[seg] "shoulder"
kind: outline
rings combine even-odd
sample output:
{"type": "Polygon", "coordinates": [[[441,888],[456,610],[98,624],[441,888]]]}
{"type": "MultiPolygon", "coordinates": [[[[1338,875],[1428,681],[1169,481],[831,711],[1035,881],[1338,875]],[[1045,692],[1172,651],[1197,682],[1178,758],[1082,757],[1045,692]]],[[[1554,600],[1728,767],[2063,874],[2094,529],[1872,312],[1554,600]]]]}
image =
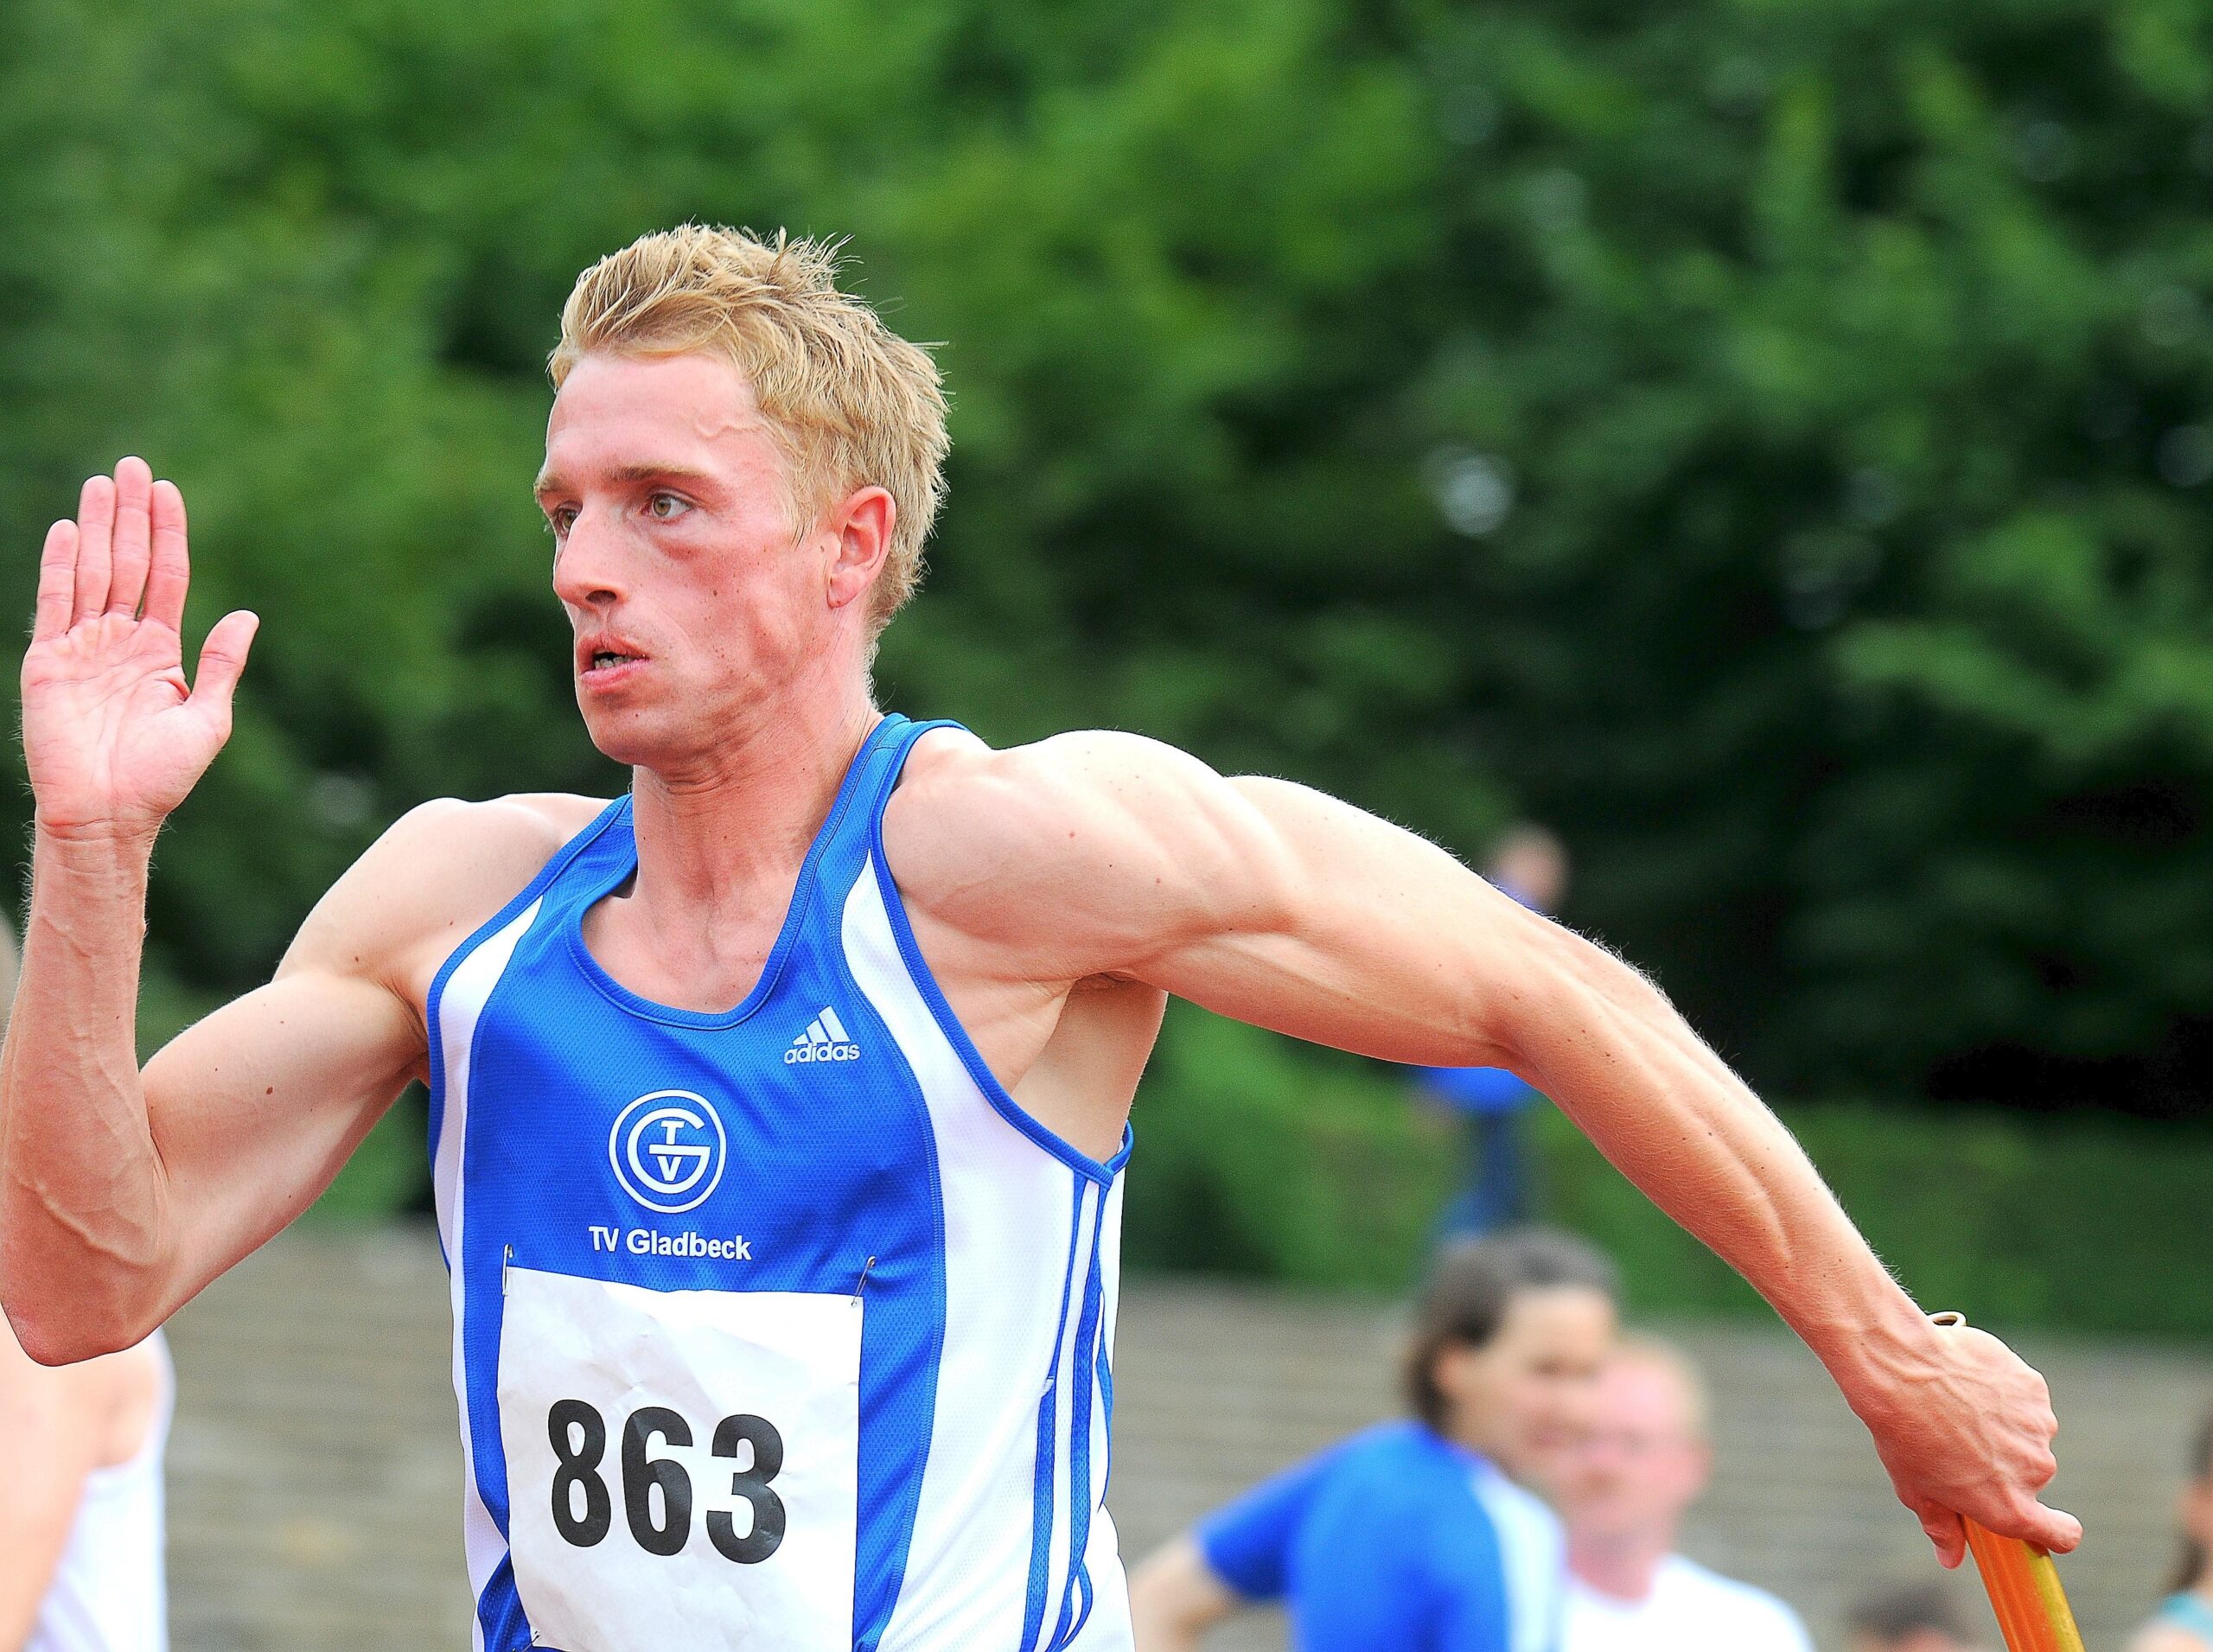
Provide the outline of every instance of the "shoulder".
{"type": "Polygon", "coordinates": [[[1020,942],[1039,913],[1051,913],[1061,934],[1096,934],[1101,955],[1158,943],[1183,928],[1220,919],[1221,905],[1253,902],[1270,861],[1270,826],[1243,788],[1184,751],[1145,737],[1101,730],[1070,733],[998,751],[964,732],[944,730],[922,737],[885,812],[885,850],[890,871],[910,905],[978,939],[1020,942]]]}
{"type": "Polygon", "coordinates": [[[2174,1622],[2164,1613],[2144,1625],[2128,1642],[2127,1652],[2206,1652],[2208,1642],[2190,1630],[2174,1622]]]}
{"type": "Polygon", "coordinates": [[[606,800],[562,794],[529,794],[474,802],[443,798],[421,804],[397,820],[341,877],[311,914],[278,973],[317,966],[392,978],[413,977],[427,957],[442,957],[520,893],[563,846],[606,807],[606,800]]]}
{"type": "Polygon", "coordinates": [[[1381,1424],[1351,1437],[1334,1449],[1330,1479],[1351,1502],[1364,1510],[1388,1509],[1401,1521],[1419,1515],[1425,1524],[1454,1525],[1477,1506],[1466,1460],[1422,1425],[1409,1419],[1381,1424]]]}
{"type": "Polygon", "coordinates": [[[1401,1477],[1426,1471],[1433,1474],[1446,1457],[1439,1441],[1422,1424],[1400,1419],[1377,1424],[1349,1437],[1330,1450],[1347,1470],[1401,1477]]]}
{"type": "Polygon", "coordinates": [[[938,729],[920,738],[890,807],[893,814],[947,820],[966,831],[1036,832],[1089,824],[1099,813],[1143,814],[1165,805],[1206,800],[1228,783],[1202,761],[1180,749],[1145,737],[1113,730],[1071,731],[1027,744],[996,750],[966,730],[938,729]]]}
{"type": "Polygon", "coordinates": [[[1425,1455],[1407,1435],[1411,1426],[1388,1423],[1368,1428],[1326,1446],[1273,1475],[1262,1489],[1272,1487],[1279,1498],[1292,1496],[1309,1511],[1349,1508],[1371,1516],[1378,1507],[1400,1508],[1434,1500],[1425,1455]]]}
{"type": "Polygon", "coordinates": [[[1723,1575],[1680,1555],[1672,1555],[1663,1563],[1659,1587],[1674,1610],[1695,1623],[1731,1624],[1747,1647],[1763,1647],[1781,1652],[1810,1644],[1796,1612],[1780,1598],[1754,1585],[1723,1575]]]}

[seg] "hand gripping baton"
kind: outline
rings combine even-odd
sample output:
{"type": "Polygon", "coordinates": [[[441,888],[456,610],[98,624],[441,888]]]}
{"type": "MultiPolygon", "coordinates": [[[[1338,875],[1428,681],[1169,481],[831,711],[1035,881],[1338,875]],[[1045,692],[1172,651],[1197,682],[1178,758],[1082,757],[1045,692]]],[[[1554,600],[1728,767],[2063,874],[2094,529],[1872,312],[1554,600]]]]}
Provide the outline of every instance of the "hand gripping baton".
{"type": "MultiPolygon", "coordinates": [[[[1963,1515],[1967,1538],[2009,1652],[2084,1652],[2084,1646],[2051,1557],[2046,1550],[2021,1539],[2000,1536],[1963,1515]]],[[[1942,1327],[1964,1327],[1965,1317],[1954,1311],[1932,1315],[1933,1322],[1942,1327]]]]}

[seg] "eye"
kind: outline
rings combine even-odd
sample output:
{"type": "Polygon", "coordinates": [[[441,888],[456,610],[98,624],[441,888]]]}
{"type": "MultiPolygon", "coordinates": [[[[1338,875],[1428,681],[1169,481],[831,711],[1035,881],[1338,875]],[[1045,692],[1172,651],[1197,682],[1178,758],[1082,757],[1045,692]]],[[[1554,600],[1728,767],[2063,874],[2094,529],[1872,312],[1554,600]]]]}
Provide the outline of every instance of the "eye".
{"type": "Polygon", "coordinates": [[[677,520],[693,508],[690,502],[672,493],[658,490],[648,497],[647,513],[654,520],[665,522],[677,520]]]}
{"type": "Polygon", "coordinates": [[[564,539],[576,519],[576,507],[568,504],[552,508],[545,513],[548,527],[557,539],[564,539]]]}

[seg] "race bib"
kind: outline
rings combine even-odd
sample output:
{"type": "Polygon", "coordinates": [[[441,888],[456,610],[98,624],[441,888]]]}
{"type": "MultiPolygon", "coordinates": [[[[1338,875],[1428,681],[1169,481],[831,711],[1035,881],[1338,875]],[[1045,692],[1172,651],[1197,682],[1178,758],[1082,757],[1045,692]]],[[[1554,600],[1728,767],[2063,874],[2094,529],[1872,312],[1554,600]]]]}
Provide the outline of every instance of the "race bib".
{"type": "Polygon", "coordinates": [[[508,1479],[510,1546],[516,1589],[540,1647],[571,1652],[850,1652],[854,1582],[862,1304],[858,1297],[789,1292],[665,1292],[510,1266],[496,1391],[508,1479]]]}

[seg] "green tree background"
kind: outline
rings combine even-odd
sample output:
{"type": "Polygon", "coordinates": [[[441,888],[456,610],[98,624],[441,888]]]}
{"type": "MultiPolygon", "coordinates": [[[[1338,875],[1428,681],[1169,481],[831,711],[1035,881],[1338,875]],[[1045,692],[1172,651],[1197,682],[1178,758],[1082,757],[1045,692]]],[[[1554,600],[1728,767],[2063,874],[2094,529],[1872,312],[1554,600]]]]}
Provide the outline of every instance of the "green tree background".
{"type": "MultiPolygon", "coordinates": [[[[1864,1096],[1901,1130],[1916,1102],[2198,1116],[2213,1030],[2213,596],[2205,539],[2213,475],[2213,14],[2193,0],[1690,0],[1635,9],[1566,0],[1059,3],[830,0],[210,0],[191,8],[16,0],[0,97],[0,571],[28,614],[39,538],[86,473],[137,450],[185,488],[197,547],[196,623],[246,603],[265,617],[233,744],[171,828],[156,871],[149,1024],[156,1032],[265,974],[310,901],[391,816],[425,795],[622,784],[582,737],[532,502],[558,306],[577,270],[640,232],[687,217],[850,238],[858,288],[939,352],[954,396],[953,491],[925,596],[885,639],[885,698],[1011,742],[1075,724],[1128,727],[1347,794],[1470,856],[1517,813],[1553,823],[1578,858],[1567,918],[1636,958],[1763,1089],[1809,1101],[1864,1096]]],[[[1176,1018],[1158,1090],[1159,1180],[1207,1197],[1132,1208],[1138,1249],[1189,1245],[1245,1265],[1302,1271],[1246,1225],[1205,1073],[1226,1063],[1424,1158],[1383,1079],[1176,1018]]]]}

